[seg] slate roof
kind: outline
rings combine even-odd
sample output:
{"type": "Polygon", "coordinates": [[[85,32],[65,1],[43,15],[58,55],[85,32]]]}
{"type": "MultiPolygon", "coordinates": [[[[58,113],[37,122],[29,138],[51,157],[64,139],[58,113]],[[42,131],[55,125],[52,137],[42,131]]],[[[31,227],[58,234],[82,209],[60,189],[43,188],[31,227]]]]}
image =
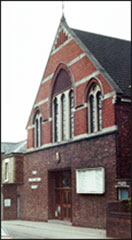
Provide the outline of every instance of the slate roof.
{"type": "Polygon", "coordinates": [[[130,52],[131,54],[131,42],[126,40],[116,39],[118,38],[109,37],[93,33],[82,31],[75,29],[71,29],[83,43],[87,48],[104,68],[106,71],[112,78],[123,92],[124,97],[125,96],[131,96],[131,90],[130,86],[131,82],[131,70],[130,66],[131,58],[130,52]]]}
{"type": "Polygon", "coordinates": [[[27,140],[25,140],[17,143],[13,143],[5,142],[1,143],[1,153],[5,155],[7,154],[14,153],[24,153],[26,150],[27,144],[27,140]]]}

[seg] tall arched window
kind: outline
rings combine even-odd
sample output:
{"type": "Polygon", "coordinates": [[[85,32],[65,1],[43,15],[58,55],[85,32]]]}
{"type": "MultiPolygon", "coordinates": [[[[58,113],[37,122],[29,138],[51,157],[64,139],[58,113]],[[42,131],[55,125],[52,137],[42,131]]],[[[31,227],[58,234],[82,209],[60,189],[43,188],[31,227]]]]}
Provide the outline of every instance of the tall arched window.
{"type": "Polygon", "coordinates": [[[59,141],[58,140],[58,102],[57,98],[55,98],[54,103],[54,126],[55,138],[55,142],[59,141]]]}
{"type": "Polygon", "coordinates": [[[34,132],[34,147],[40,147],[42,144],[42,116],[40,112],[38,110],[37,112],[34,119],[34,127],[35,125],[34,132]]]}
{"type": "Polygon", "coordinates": [[[62,103],[62,140],[65,140],[66,138],[66,98],[64,94],[63,94],[61,99],[62,103]]]}
{"type": "Polygon", "coordinates": [[[102,107],[101,98],[101,94],[99,91],[97,94],[97,128],[99,132],[102,128],[102,107]]]}
{"type": "Polygon", "coordinates": [[[73,137],[73,130],[74,126],[73,121],[73,91],[71,92],[73,88],[72,83],[72,79],[71,70],[64,64],[59,64],[59,65],[55,72],[54,76],[52,80],[52,86],[50,102],[52,101],[52,108],[49,108],[53,117],[52,134],[53,132],[53,142],[58,142],[65,141],[73,137]]]}
{"type": "Polygon", "coordinates": [[[36,136],[36,140],[35,138],[36,142],[35,140],[36,144],[36,147],[40,146],[39,145],[39,128],[38,119],[36,119],[35,124],[36,136]]]}
{"type": "Polygon", "coordinates": [[[42,145],[42,117],[40,117],[40,145],[42,145]]]}
{"type": "Polygon", "coordinates": [[[74,133],[74,114],[73,110],[74,106],[73,99],[73,90],[71,90],[69,96],[70,110],[70,115],[69,113],[70,117],[69,115],[70,120],[69,118],[70,122],[70,138],[72,138],[74,133]]]}
{"type": "Polygon", "coordinates": [[[95,102],[94,97],[92,94],[90,97],[90,120],[91,132],[94,132],[95,130],[95,102]]]}
{"type": "Polygon", "coordinates": [[[89,133],[91,133],[99,131],[102,129],[102,98],[100,90],[100,88],[97,84],[93,83],[90,88],[88,96],[88,129],[89,133]]]}

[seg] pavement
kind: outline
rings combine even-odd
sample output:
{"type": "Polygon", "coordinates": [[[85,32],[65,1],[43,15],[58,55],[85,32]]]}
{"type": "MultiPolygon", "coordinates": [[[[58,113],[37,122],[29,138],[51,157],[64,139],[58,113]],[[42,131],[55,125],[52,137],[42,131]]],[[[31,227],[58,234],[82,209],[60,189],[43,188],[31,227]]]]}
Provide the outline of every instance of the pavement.
{"type": "Polygon", "coordinates": [[[7,229],[6,230],[11,234],[9,231],[10,230],[11,232],[11,227],[15,227],[14,228],[17,232],[17,228],[22,234],[22,230],[24,234],[32,234],[32,237],[34,234],[34,238],[36,235],[36,239],[40,239],[38,238],[45,239],[111,239],[107,237],[106,236],[106,230],[91,228],[87,228],[72,226],[72,224],[70,222],[54,220],[50,220],[47,222],[26,221],[24,220],[11,220],[7,221],[5,220],[3,221],[2,222],[2,227],[7,229]]]}
{"type": "Polygon", "coordinates": [[[11,237],[7,231],[4,230],[6,229],[1,228],[1,239],[11,239],[11,237]]]}

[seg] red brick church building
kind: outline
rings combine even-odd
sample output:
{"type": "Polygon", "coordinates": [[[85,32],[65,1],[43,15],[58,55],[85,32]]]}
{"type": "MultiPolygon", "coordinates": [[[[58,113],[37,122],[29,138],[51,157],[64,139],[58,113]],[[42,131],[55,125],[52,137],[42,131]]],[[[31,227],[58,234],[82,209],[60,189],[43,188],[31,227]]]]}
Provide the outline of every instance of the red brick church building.
{"type": "Polygon", "coordinates": [[[21,188],[21,219],[36,221],[47,221],[50,219],[55,219],[71,221],[73,226],[78,226],[100,228],[106,228],[106,217],[107,203],[127,199],[130,195],[130,120],[131,116],[130,103],[130,94],[131,90],[130,79],[130,42],[125,40],[118,39],[101,35],[73,29],[69,27],[64,17],[62,16],[40,85],[27,125],[27,150],[24,156],[24,184],[21,188]]]}

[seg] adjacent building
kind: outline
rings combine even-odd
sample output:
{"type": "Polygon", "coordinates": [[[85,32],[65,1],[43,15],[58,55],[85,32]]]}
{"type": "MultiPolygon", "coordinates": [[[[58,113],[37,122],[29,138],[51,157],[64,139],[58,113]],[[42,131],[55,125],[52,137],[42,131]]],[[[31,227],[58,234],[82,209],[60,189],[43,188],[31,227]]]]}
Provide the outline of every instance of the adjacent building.
{"type": "Polygon", "coordinates": [[[24,153],[26,150],[27,141],[25,140],[17,143],[11,143],[3,142],[1,145],[1,155],[2,153],[1,160],[2,164],[1,165],[1,172],[2,170],[1,177],[1,218],[4,219],[15,219],[20,218],[20,198],[19,187],[23,185],[24,179],[24,153]]]}

